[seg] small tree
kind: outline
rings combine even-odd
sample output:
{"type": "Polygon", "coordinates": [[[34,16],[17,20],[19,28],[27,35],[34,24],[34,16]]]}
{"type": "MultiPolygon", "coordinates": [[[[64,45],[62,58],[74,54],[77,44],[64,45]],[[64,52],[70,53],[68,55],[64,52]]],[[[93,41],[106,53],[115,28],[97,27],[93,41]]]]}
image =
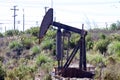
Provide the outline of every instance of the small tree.
{"type": "Polygon", "coordinates": [[[94,49],[99,51],[103,54],[105,52],[106,52],[108,44],[109,44],[109,41],[107,40],[101,40],[101,39],[97,41],[94,46],[94,49]]]}
{"type": "Polygon", "coordinates": [[[3,35],[4,34],[0,33],[0,37],[3,37],[3,35]]]}
{"type": "Polygon", "coordinates": [[[116,55],[120,56],[120,42],[118,41],[114,41],[112,42],[108,45],[108,46],[107,52],[111,55],[114,54],[118,54],[116,55]]]}
{"type": "Polygon", "coordinates": [[[39,27],[33,27],[31,28],[26,30],[25,32],[28,34],[30,34],[34,36],[38,36],[39,31],[39,27]]]}
{"type": "Polygon", "coordinates": [[[117,30],[117,28],[116,23],[112,23],[110,26],[110,30],[117,30]]]}
{"type": "Polygon", "coordinates": [[[91,34],[88,34],[86,37],[87,50],[93,49],[94,42],[93,42],[91,34]]]}
{"type": "Polygon", "coordinates": [[[99,34],[100,38],[101,39],[105,39],[106,37],[106,35],[102,33],[99,34]]]}
{"type": "Polygon", "coordinates": [[[9,30],[5,32],[5,36],[9,36],[18,35],[19,34],[19,30],[9,30]]]}
{"type": "Polygon", "coordinates": [[[118,30],[120,30],[120,21],[117,21],[116,25],[118,30]]]}

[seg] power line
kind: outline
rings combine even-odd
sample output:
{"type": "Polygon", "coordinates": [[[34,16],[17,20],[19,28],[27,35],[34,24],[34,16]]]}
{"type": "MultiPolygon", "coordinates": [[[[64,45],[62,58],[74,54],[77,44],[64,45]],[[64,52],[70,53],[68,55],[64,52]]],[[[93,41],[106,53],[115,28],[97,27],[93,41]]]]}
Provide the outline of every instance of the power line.
{"type": "Polygon", "coordinates": [[[16,11],[20,10],[15,8],[18,6],[13,6],[13,9],[10,10],[14,10],[14,16],[13,14],[14,20],[14,31],[15,29],[16,19],[15,21],[17,14],[16,16],[16,11]]]}

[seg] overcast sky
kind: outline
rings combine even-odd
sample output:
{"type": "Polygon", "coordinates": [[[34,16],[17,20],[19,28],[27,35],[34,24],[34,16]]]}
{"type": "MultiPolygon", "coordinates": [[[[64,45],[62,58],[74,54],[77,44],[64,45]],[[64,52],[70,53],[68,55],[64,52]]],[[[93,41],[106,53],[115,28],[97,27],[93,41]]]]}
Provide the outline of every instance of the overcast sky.
{"type": "Polygon", "coordinates": [[[120,20],[120,0],[84,0],[0,0],[0,31],[4,32],[4,29],[6,25],[6,29],[13,29],[13,9],[12,11],[14,5],[18,5],[17,6],[16,8],[20,10],[16,11],[17,16],[16,17],[16,28],[20,30],[22,30],[23,20],[22,15],[23,17],[23,10],[24,8],[25,20],[25,29],[27,29],[33,26],[39,26],[41,23],[41,21],[45,13],[45,11],[44,7],[53,7],[54,11],[54,16],[56,19],[56,21],[69,25],[74,26],[80,28],[83,22],[85,24],[85,28],[88,29],[96,27],[106,27],[107,24],[108,26],[112,23],[118,21],[116,20],[120,20]]]}

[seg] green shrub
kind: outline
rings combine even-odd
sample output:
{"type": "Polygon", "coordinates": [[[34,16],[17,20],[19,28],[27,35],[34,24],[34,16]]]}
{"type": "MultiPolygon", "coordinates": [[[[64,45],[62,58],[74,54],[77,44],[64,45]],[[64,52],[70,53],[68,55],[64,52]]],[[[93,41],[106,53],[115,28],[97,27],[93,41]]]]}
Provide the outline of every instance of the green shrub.
{"type": "Polygon", "coordinates": [[[49,74],[45,75],[45,76],[43,80],[52,80],[52,78],[50,74],[49,74]]]}
{"type": "Polygon", "coordinates": [[[34,36],[38,36],[39,31],[39,27],[33,27],[25,31],[27,34],[30,34],[34,36]]]}
{"type": "Polygon", "coordinates": [[[73,48],[74,48],[80,38],[80,35],[75,33],[72,33],[70,40],[70,47],[73,48]]]}
{"type": "Polygon", "coordinates": [[[11,41],[13,42],[9,43],[9,47],[10,49],[19,48],[22,46],[19,42],[15,41],[11,41]]]}
{"type": "Polygon", "coordinates": [[[107,57],[105,63],[107,66],[116,64],[118,60],[119,61],[120,61],[119,58],[114,55],[111,56],[108,57],[108,59],[107,57]]]}
{"type": "Polygon", "coordinates": [[[33,55],[40,53],[40,47],[38,46],[34,46],[31,48],[32,54],[35,54],[33,55]]]}
{"type": "Polygon", "coordinates": [[[3,62],[4,60],[4,56],[0,56],[0,62],[3,62]]]}
{"type": "Polygon", "coordinates": [[[48,38],[52,39],[56,37],[56,30],[50,29],[49,29],[46,34],[45,38],[48,38]]]}
{"type": "Polygon", "coordinates": [[[5,80],[16,80],[16,77],[14,72],[16,71],[14,70],[7,70],[7,71],[6,75],[5,80]]]}
{"type": "Polygon", "coordinates": [[[97,41],[94,46],[94,50],[97,50],[101,52],[102,54],[107,51],[107,47],[109,43],[109,40],[105,39],[105,40],[102,39],[101,41],[101,39],[97,41]]]}
{"type": "Polygon", "coordinates": [[[86,42],[92,41],[92,35],[90,34],[89,33],[86,37],[86,42]]]}
{"type": "Polygon", "coordinates": [[[22,38],[21,41],[22,45],[27,49],[30,49],[32,47],[33,43],[32,39],[30,38],[25,37],[27,38],[22,38]]]}
{"type": "Polygon", "coordinates": [[[54,44],[54,40],[52,39],[46,39],[40,44],[42,45],[40,45],[42,49],[50,49],[51,50],[54,44]]]}
{"type": "Polygon", "coordinates": [[[87,41],[87,50],[93,49],[94,42],[93,41],[89,41],[88,43],[87,41]]]}
{"type": "Polygon", "coordinates": [[[96,54],[87,53],[87,62],[93,64],[94,65],[98,65],[100,63],[104,63],[105,65],[105,59],[103,55],[97,52],[96,54]]]}
{"type": "Polygon", "coordinates": [[[116,23],[112,23],[110,26],[110,30],[117,30],[117,28],[116,23]]]}
{"type": "Polygon", "coordinates": [[[111,41],[120,41],[120,35],[117,33],[113,33],[115,34],[112,34],[107,38],[111,41]]]}
{"type": "Polygon", "coordinates": [[[86,45],[87,49],[88,50],[93,49],[94,42],[93,42],[91,34],[88,34],[86,37],[86,43],[87,47],[86,45]]]}
{"type": "Polygon", "coordinates": [[[51,57],[48,57],[48,56],[44,54],[40,54],[36,59],[36,63],[40,66],[41,66],[41,64],[45,63],[50,62],[53,60],[49,58],[51,57]]]}
{"type": "Polygon", "coordinates": [[[21,65],[17,67],[12,69],[13,70],[7,70],[7,72],[6,79],[11,80],[33,80],[34,78],[33,74],[34,76],[34,72],[33,68],[29,67],[25,65],[21,65]]]}
{"type": "Polygon", "coordinates": [[[100,38],[101,39],[106,39],[106,35],[102,33],[99,34],[100,38]]]}
{"type": "Polygon", "coordinates": [[[4,37],[2,33],[0,33],[0,38],[3,37],[4,37]]]}
{"type": "Polygon", "coordinates": [[[116,55],[120,56],[120,42],[118,41],[114,41],[112,42],[108,45],[108,46],[107,52],[111,55],[114,54],[118,54],[116,55]]]}
{"type": "Polygon", "coordinates": [[[19,34],[19,30],[9,30],[5,32],[5,35],[8,36],[18,35],[19,34]]]}
{"type": "Polygon", "coordinates": [[[6,75],[5,71],[2,66],[0,62],[0,80],[4,80],[4,78],[6,75]]]}
{"type": "Polygon", "coordinates": [[[103,73],[102,78],[103,76],[103,80],[120,80],[120,67],[119,69],[120,63],[118,63],[116,64],[107,66],[104,70],[103,73]]]}

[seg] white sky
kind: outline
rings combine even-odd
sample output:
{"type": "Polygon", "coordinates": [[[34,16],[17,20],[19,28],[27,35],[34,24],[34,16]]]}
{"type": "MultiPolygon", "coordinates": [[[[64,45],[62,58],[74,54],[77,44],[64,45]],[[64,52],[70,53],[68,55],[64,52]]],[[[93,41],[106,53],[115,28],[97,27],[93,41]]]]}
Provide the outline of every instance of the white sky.
{"type": "Polygon", "coordinates": [[[54,16],[56,17],[56,21],[59,22],[69,25],[74,26],[80,28],[81,28],[82,23],[84,23],[86,29],[97,27],[104,27],[106,26],[105,22],[106,24],[107,22],[108,26],[112,23],[118,21],[116,20],[120,20],[120,0],[84,0],[0,0],[0,31],[4,32],[5,30],[5,25],[7,30],[9,29],[13,29],[13,10],[9,10],[12,9],[14,5],[17,5],[17,9],[19,9],[19,11],[16,11],[16,13],[18,16],[16,18],[16,28],[20,30],[22,30],[23,21],[22,18],[23,14],[23,10],[24,8],[25,20],[25,29],[27,29],[33,26],[40,25],[41,23],[41,21],[45,13],[45,9],[44,8],[45,6],[50,8],[52,6],[54,10],[54,16]],[[18,21],[20,22],[18,25],[18,21]],[[38,20],[38,24],[36,23],[38,20]]]}

